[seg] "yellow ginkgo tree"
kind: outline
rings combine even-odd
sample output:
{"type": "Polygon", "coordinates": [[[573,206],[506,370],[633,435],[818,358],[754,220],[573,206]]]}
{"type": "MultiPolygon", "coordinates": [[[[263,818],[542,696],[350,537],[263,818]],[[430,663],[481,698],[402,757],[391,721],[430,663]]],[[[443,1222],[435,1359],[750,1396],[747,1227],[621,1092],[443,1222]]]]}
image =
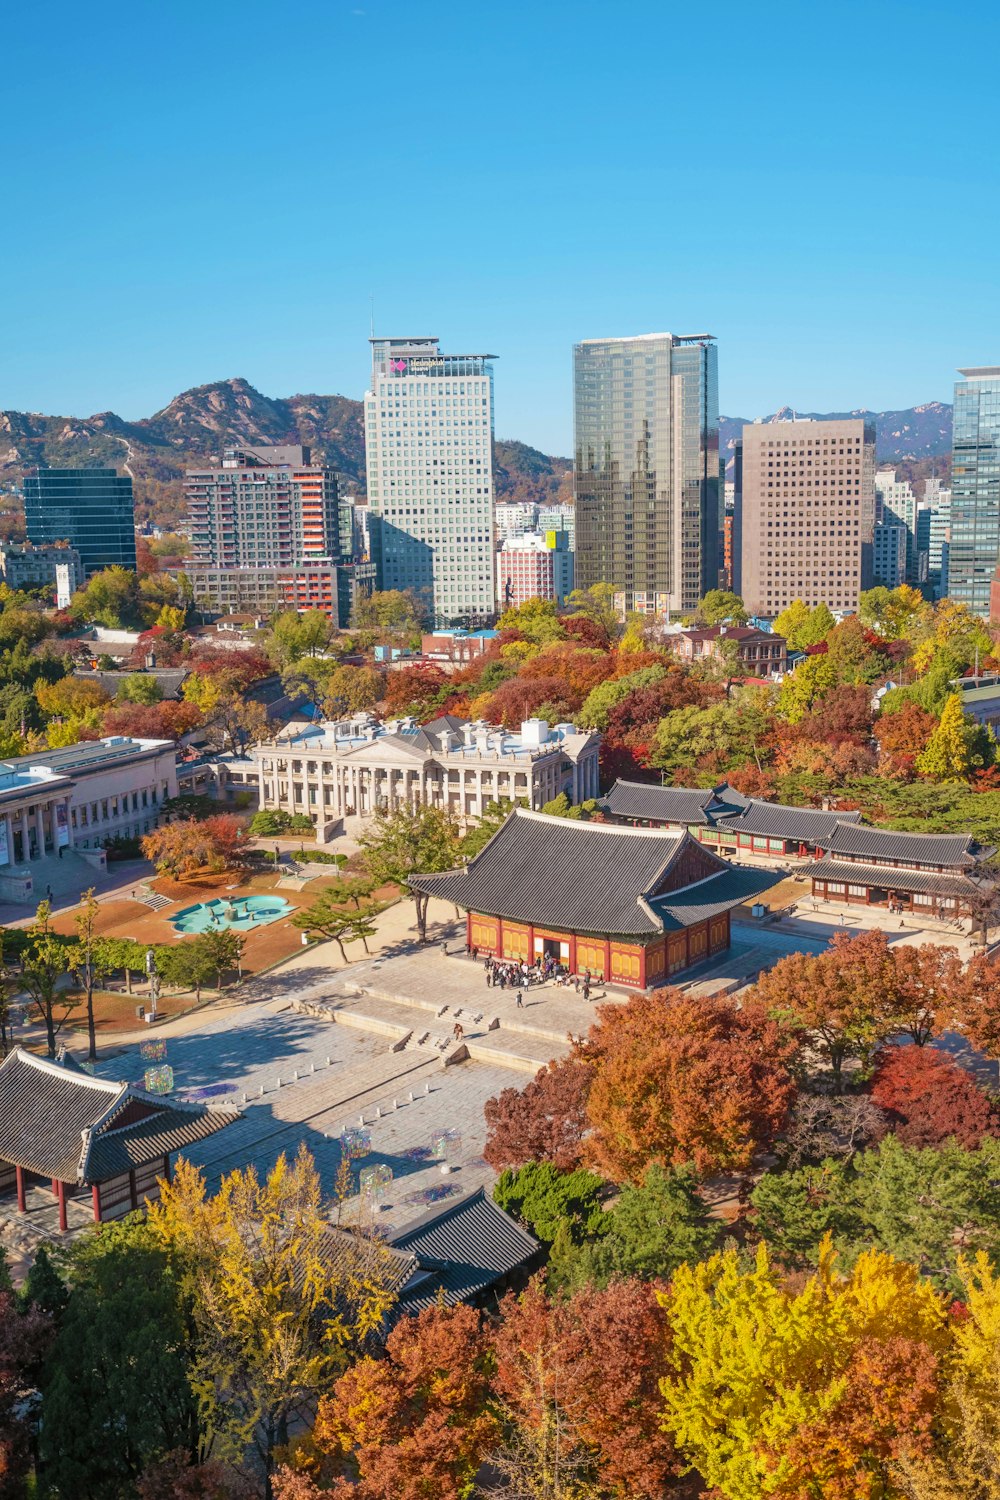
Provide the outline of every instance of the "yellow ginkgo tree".
{"type": "Polygon", "coordinates": [[[841,1273],[828,1240],[824,1243],[817,1272],[795,1290],[771,1267],[765,1246],[759,1249],[754,1267],[746,1271],[734,1249],[678,1270],[662,1299],[670,1327],[671,1374],[661,1381],[665,1423],[679,1449],[710,1488],[733,1500],[808,1500],[882,1500],[893,1494],[889,1466],[902,1453],[929,1452],[948,1333],[948,1304],[912,1266],[873,1249],[861,1255],[848,1273],[841,1273]]]}
{"type": "Polygon", "coordinates": [[[308,1408],[379,1327],[393,1299],[388,1280],[389,1256],[379,1242],[358,1236],[345,1254],[345,1236],[334,1236],[324,1215],[320,1180],[311,1156],[303,1145],[292,1165],[282,1156],[262,1182],[252,1166],[224,1177],[215,1196],[207,1195],[204,1178],[192,1165],[179,1161],[173,1182],[162,1184],[161,1201],[150,1209],[150,1224],[157,1237],[189,1268],[195,1325],[191,1374],[208,1449],[239,1462],[254,1448],[269,1486],[277,1449],[287,1443],[291,1419],[308,1408]]]}

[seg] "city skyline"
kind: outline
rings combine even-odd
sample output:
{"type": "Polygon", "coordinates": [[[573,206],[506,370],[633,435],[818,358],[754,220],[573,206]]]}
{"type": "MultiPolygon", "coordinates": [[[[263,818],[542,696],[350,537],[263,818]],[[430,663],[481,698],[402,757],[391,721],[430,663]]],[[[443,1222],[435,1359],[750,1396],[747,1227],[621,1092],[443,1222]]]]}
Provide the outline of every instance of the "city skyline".
{"type": "Polygon", "coordinates": [[[0,371],[0,408],[86,416],[109,408],[130,419],[159,409],[178,391],[240,373],[266,393],[362,393],[372,304],[377,332],[435,327],[452,347],[492,346],[505,359],[496,429],[553,453],[570,451],[572,345],[586,338],[625,337],[656,329],[711,327],[720,341],[721,410],[750,418],[793,400],[799,410],[890,409],[949,397],[955,367],[992,362],[1000,345],[999,299],[963,266],[989,263],[996,232],[990,65],[1000,20],[985,4],[972,4],[975,49],[929,5],[840,6],[835,42],[823,12],[802,11],[774,26],[730,3],[713,12],[710,108],[685,108],[703,87],[689,61],[706,56],[700,16],[635,0],[614,18],[592,4],[506,5],[503,20],[442,0],[415,9],[395,0],[300,0],[275,27],[271,7],[179,4],[166,14],[109,3],[100,28],[63,0],[54,1],[44,30],[22,9],[8,17],[8,196],[19,225],[0,248],[0,272],[8,293],[0,371]],[[460,86],[482,99],[505,98],[502,118],[480,108],[467,132],[412,106],[415,78],[441,98],[460,86]],[[579,110],[579,82],[588,76],[629,109],[579,110]],[[978,211],[956,231],[948,204],[974,193],[978,211]],[[37,78],[46,77],[46,109],[38,109],[37,78]],[[281,110],[256,105],[279,90],[281,110]],[[901,108],[911,94],[934,107],[901,108]]]}

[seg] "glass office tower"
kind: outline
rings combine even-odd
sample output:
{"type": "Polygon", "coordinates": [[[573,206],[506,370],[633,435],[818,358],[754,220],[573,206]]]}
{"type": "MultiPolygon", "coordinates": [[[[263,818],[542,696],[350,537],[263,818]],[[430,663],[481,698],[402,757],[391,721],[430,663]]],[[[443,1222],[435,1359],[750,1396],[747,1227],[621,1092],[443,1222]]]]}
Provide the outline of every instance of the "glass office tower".
{"type": "Polygon", "coordinates": [[[1000,563],[1000,366],[960,369],[963,380],[955,384],[950,546],[948,556],[948,594],[981,615],[990,614],[990,584],[1000,563]]]}
{"type": "Polygon", "coordinates": [[[34,546],[66,541],[79,552],[86,576],[115,564],[133,571],[136,565],[133,492],[131,477],[118,475],[113,468],[41,468],[24,479],[26,527],[29,540],[34,546]]]}
{"type": "Polygon", "coordinates": [[[576,580],[578,588],[604,582],[614,585],[620,607],[648,614],[693,609],[705,592],[718,586],[723,497],[719,474],[719,438],[717,348],[712,335],[676,336],[668,333],[625,338],[586,340],[574,347],[576,552],[576,580]]]}

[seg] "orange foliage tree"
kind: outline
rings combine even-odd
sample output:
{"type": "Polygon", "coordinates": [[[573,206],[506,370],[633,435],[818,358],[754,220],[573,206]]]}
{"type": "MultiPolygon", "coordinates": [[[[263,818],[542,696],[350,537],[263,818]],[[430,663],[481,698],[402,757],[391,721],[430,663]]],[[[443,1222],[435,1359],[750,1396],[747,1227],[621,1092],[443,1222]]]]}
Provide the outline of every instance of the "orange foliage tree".
{"type": "Polygon", "coordinates": [[[650,1161],[669,1166],[691,1161],[701,1173],[747,1169],[756,1151],[769,1144],[783,1126],[797,1090],[793,1072],[799,1045],[791,1030],[777,1023],[762,1005],[751,1001],[738,1009],[723,997],[687,995],[672,988],[598,1008],[598,1019],[576,1054],[592,1072],[586,1112],[592,1130],[584,1142],[584,1159],[612,1180],[639,1183],[650,1161]]]}
{"type": "Polygon", "coordinates": [[[783,1014],[812,1039],[829,1062],[838,1092],[842,1086],[843,1065],[851,1056],[869,1060],[878,1044],[894,1032],[906,1030],[918,1044],[926,1041],[936,1030],[938,1010],[952,1007],[963,984],[961,966],[954,949],[932,946],[890,948],[883,933],[872,931],[853,937],[837,934],[828,950],[817,955],[793,953],[760,977],[753,991],[756,1000],[774,1014],[783,1014]]]}
{"type": "Polygon", "coordinates": [[[248,837],[245,823],[232,814],[220,814],[201,820],[184,820],[167,824],[146,835],[141,842],[144,856],[153,862],[159,874],[180,876],[201,872],[219,873],[240,864],[245,856],[248,837]]]}
{"type": "Polygon", "coordinates": [[[597,1495],[613,1500],[660,1500],[678,1469],[673,1441],[661,1430],[658,1387],[668,1368],[667,1323],[653,1286],[636,1281],[617,1281],[603,1291],[588,1287],[566,1300],[549,1300],[536,1279],[519,1300],[510,1295],[501,1303],[502,1320],[494,1336],[495,1369],[494,1388],[499,1404],[504,1439],[489,1460],[518,1496],[597,1495]]]}
{"type": "Polygon", "coordinates": [[[353,1500],[463,1500],[497,1429],[489,1408],[489,1347],[476,1310],[461,1306],[428,1308],[415,1317],[402,1317],[387,1338],[384,1358],[365,1357],[338,1379],[331,1394],[320,1401],[312,1439],[321,1461],[313,1466],[323,1478],[323,1469],[341,1469],[330,1490],[321,1490],[309,1479],[286,1468],[275,1483],[275,1500],[304,1500],[326,1493],[353,1500]]]}

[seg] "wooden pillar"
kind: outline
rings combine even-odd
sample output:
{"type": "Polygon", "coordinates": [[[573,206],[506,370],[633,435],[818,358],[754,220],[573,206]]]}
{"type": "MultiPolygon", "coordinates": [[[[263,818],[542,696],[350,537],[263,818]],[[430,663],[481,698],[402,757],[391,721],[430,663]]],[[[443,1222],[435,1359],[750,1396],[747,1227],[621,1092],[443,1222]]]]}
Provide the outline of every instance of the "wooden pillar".
{"type": "Polygon", "coordinates": [[[171,1166],[170,1157],[169,1153],[164,1158],[164,1165],[163,1176],[165,1181],[169,1184],[172,1180],[171,1175],[171,1166]]]}
{"type": "Polygon", "coordinates": [[[646,985],[646,972],[647,950],[646,945],[641,945],[638,950],[639,956],[639,987],[645,989],[646,985]]]}
{"type": "Polygon", "coordinates": [[[503,938],[503,919],[498,917],[497,920],[497,937],[496,956],[502,958],[504,949],[503,938]]]}
{"type": "Polygon", "coordinates": [[[96,1183],[92,1185],[92,1195],[93,1217],[95,1223],[101,1223],[100,1185],[96,1183]]]}
{"type": "Polygon", "coordinates": [[[60,1184],[57,1179],[53,1178],[51,1180],[51,1186],[53,1195],[58,1197],[59,1194],[60,1184]]]}
{"type": "Polygon", "coordinates": [[[529,965],[534,963],[535,959],[535,930],[533,924],[529,924],[527,929],[528,935],[528,948],[527,961],[529,965]]]}
{"type": "Polygon", "coordinates": [[[466,920],[466,939],[467,945],[471,951],[472,943],[472,932],[471,913],[467,911],[466,920]]]}
{"type": "Polygon", "coordinates": [[[577,938],[575,933],[569,933],[569,970],[571,974],[577,974],[577,938]]]}
{"type": "Polygon", "coordinates": [[[26,1195],[25,1190],[24,1169],[19,1165],[15,1165],[15,1171],[18,1207],[19,1212],[26,1213],[26,1195]]]}
{"type": "Polygon", "coordinates": [[[57,1191],[59,1210],[59,1228],[61,1233],[65,1233],[68,1227],[67,1218],[65,1188],[65,1184],[60,1181],[57,1185],[57,1191]]]}
{"type": "Polygon", "coordinates": [[[132,1209],[135,1210],[139,1207],[137,1196],[136,1179],[134,1170],[129,1170],[129,1177],[130,1200],[132,1209]]]}
{"type": "Polygon", "coordinates": [[[604,973],[603,977],[605,981],[610,980],[611,974],[610,940],[605,939],[603,944],[604,973]]]}

